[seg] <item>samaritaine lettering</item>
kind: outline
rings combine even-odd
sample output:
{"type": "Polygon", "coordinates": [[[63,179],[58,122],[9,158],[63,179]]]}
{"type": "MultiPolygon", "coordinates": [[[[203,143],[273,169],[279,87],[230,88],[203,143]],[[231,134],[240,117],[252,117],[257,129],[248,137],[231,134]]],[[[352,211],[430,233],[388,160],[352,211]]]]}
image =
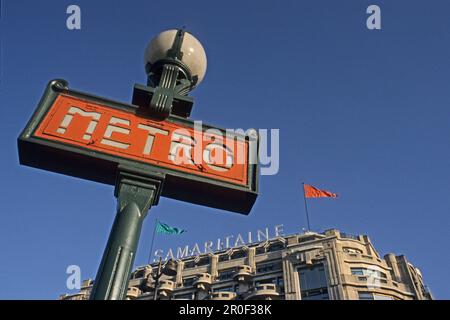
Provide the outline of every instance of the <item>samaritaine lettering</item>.
{"type": "Polygon", "coordinates": [[[175,250],[169,248],[166,253],[163,250],[159,249],[154,252],[154,262],[158,262],[160,257],[165,260],[172,259],[181,259],[193,256],[209,253],[216,250],[218,251],[243,246],[247,244],[253,243],[254,239],[261,241],[267,240],[278,237],[283,236],[283,224],[275,226],[271,229],[267,227],[261,230],[258,230],[254,233],[250,231],[246,234],[229,235],[223,238],[224,239],[219,238],[215,241],[206,241],[202,246],[197,243],[191,246],[188,245],[179,247],[175,250]],[[215,243],[217,247],[213,247],[215,243]]]}

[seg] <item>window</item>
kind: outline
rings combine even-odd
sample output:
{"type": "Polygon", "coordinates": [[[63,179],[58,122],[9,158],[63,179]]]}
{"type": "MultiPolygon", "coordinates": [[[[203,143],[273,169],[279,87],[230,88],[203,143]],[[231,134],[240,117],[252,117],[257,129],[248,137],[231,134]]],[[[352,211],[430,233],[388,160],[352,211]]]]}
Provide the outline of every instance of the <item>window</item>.
{"type": "Polygon", "coordinates": [[[258,280],[254,282],[254,286],[258,286],[262,284],[274,284],[276,285],[283,284],[283,278],[281,277],[275,277],[271,278],[258,280]]]}
{"type": "Polygon", "coordinates": [[[285,244],[277,242],[279,243],[275,243],[271,245],[270,246],[268,250],[270,252],[279,251],[277,250],[282,250],[284,247],[284,245],[285,244]]]}
{"type": "Polygon", "coordinates": [[[327,280],[323,264],[317,264],[310,267],[303,267],[298,269],[299,274],[300,282],[301,295],[303,300],[329,300],[327,280]]]}
{"type": "Polygon", "coordinates": [[[210,257],[208,256],[204,256],[206,257],[199,258],[197,262],[194,260],[192,260],[185,262],[184,266],[184,270],[185,269],[195,268],[197,266],[201,266],[208,265],[210,262],[210,257]]]}
{"type": "Polygon", "coordinates": [[[352,275],[363,276],[371,277],[382,278],[386,279],[387,278],[386,274],[380,271],[375,269],[365,268],[351,268],[351,273],[352,275]]]}
{"type": "Polygon", "coordinates": [[[301,289],[306,291],[321,288],[327,288],[327,282],[324,269],[324,267],[321,263],[320,265],[316,265],[308,268],[301,268],[299,272],[301,289]]]}
{"type": "Polygon", "coordinates": [[[195,261],[191,260],[191,261],[186,262],[184,266],[185,269],[194,268],[195,266],[195,261]]]}
{"type": "Polygon", "coordinates": [[[187,293],[183,294],[180,294],[176,295],[175,294],[173,298],[176,300],[192,300],[193,298],[193,294],[191,293],[187,293]]]}
{"type": "Polygon", "coordinates": [[[328,290],[326,289],[319,289],[315,290],[312,290],[304,292],[302,292],[302,300],[329,300],[328,290]]]}
{"type": "Polygon", "coordinates": [[[373,296],[372,293],[364,292],[358,292],[359,298],[359,300],[373,300],[373,296]]]}
{"type": "Polygon", "coordinates": [[[276,283],[275,283],[279,289],[280,293],[284,293],[284,278],[282,277],[278,277],[276,283]]]}
{"type": "Polygon", "coordinates": [[[353,253],[362,254],[363,252],[361,250],[353,248],[345,247],[343,248],[343,252],[348,253],[353,253]]]}
{"type": "Polygon", "coordinates": [[[360,276],[364,275],[364,269],[362,268],[351,268],[351,274],[354,275],[362,275],[360,276]]]}
{"type": "Polygon", "coordinates": [[[196,266],[201,266],[208,265],[210,260],[210,258],[208,257],[204,257],[202,258],[197,262],[196,266]]]}
{"type": "Polygon", "coordinates": [[[264,254],[266,251],[265,247],[257,247],[255,253],[257,254],[255,255],[264,254]]]}
{"type": "Polygon", "coordinates": [[[184,278],[183,281],[183,287],[191,287],[193,284],[196,278],[195,277],[192,277],[188,278],[184,278]]]}
{"type": "Polygon", "coordinates": [[[218,276],[218,280],[221,281],[223,281],[228,280],[233,278],[235,271],[234,273],[234,269],[227,269],[229,270],[224,270],[219,272],[218,276]]]}
{"type": "Polygon", "coordinates": [[[256,272],[259,273],[265,273],[275,271],[282,270],[282,263],[280,262],[276,262],[278,263],[269,263],[257,264],[256,268],[256,272]]]}
{"type": "Polygon", "coordinates": [[[228,261],[230,258],[231,257],[227,254],[223,254],[219,256],[219,262],[228,261]]]}
{"type": "Polygon", "coordinates": [[[242,250],[240,250],[235,252],[231,255],[230,259],[237,259],[242,258],[246,256],[246,253],[242,250]]]}
{"type": "Polygon", "coordinates": [[[359,300],[393,300],[393,298],[389,296],[381,295],[376,293],[366,292],[358,292],[359,298],[359,300]]]}
{"type": "Polygon", "coordinates": [[[236,286],[229,286],[223,287],[213,288],[213,292],[237,292],[238,288],[237,284],[236,286]]]}
{"type": "Polygon", "coordinates": [[[376,294],[374,294],[374,300],[393,300],[393,298],[392,297],[376,294]]]}

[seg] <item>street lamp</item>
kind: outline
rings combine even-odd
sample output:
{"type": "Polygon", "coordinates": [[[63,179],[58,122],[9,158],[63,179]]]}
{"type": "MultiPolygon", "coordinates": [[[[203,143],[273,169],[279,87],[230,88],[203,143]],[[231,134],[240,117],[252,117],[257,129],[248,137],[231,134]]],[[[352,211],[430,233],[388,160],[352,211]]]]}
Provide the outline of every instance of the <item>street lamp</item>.
{"type": "MultiPolygon", "coordinates": [[[[147,86],[135,85],[132,104],[138,107],[136,114],[140,116],[161,120],[167,119],[171,114],[185,118],[189,117],[194,100],[186,95],[202,81],[205,75],[207,63],[205,51],[199,41],[189,33],[182,30],[169,30],[161,33],[152,40],[145,51],[145,67],[148,78],[147,86]]],[[[116,182],[115,194],[118,199],[118,207],[116,217],[94,284],[90,298],[94,300],[113,299],[123,299],[129,282],[130,274],[130,267],[133,263],[143,222],[150,208],[158,203],[165,177],[164,173],[145,172],[139,169],[119,166],[116,182]]],[[[156,298],[157,285],[162,274],[173,274],[172,263],[167,263],[161,271],[161,260],[156,277],[155,298],[156,298]]]]}
{"type": "Polygon", "coordinates": [[[157,271],[155,274],[152,270],[152,275],[151,275],[155,282],[154,285],[154,295],[153,300],[157,300],[157,294],[158,290],[159,280],[162,275],[166,275],[170,277],[174,277],[177,273],[176,266],[175,262],[171,259],[168,260],[166,264],[162,267],[162,257],[160,257],[160,258],[157,271]]]}
{"type": "Polygon", "coordinates": [[[162,67],[170,65],[177,66],[180,72],[180,79],[192,88],[201,83],[206,73],[207,61],[205,50],[199,41],[191,34],[183,30],[167,30],[156,36],[148,45],[145,51],[144,57],[144,61],[147,73],[149,76],[149,85],[154,86],[158,85],[158,70],[162,67]]]}
{"type": "Polygon", "coordinates": [[[193,99],[186,96],[190,91],[201,83],[205,75],[207,67],[207,60],[205,50],[199,41],[191,34],[181,29],[177,30],[168,30],[161,33],[151,40],[145,51],[144,58],[145,68],[148,78],[146,88],[136,84],[133,99],[133,104],[146,108],[153,118],[164,120],[171,114],[173,114],[184,117],[189,117],[192,107],[193,99]]]}

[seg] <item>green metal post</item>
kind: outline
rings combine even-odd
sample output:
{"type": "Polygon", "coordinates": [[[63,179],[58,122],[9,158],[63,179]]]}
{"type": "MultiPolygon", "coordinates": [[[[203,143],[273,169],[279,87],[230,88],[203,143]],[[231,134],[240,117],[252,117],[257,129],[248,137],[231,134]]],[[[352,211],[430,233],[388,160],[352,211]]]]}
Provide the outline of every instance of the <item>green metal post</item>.
{"type": "Polygon", "coordinates": [[[92,300],[123,300],[126,296],[129,281],[143,222],[149,210],[152,205],[157,205],[162,187],[164,176],[156,174],[149,174],[145,172],[141,172],[131,168],[119,167],[119,173],[116,184],[115,191],[115,195],[118,200],[118,205],[116,217],[113,225],[93,287],[90,298],[92,300]]]}

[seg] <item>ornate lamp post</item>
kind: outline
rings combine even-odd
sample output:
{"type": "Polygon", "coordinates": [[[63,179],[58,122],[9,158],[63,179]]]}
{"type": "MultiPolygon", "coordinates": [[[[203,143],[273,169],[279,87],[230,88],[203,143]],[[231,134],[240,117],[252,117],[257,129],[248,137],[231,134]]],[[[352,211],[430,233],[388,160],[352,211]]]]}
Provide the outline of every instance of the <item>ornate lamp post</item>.
{"type": "MultiPolygon", "coordinates": [[[[145,66],[148,77],[147,87],[136,85],[133,97],[133,104],[139,106],[148,117],[162,120],[173,114],[184,117],[188,117],[192,108],[193,100],[185,95],[201,82],[206,72],[207,61],[205,51],[197,39],[183,30],[170,30],[161,33],[150,42],[145,52],[145,66]]],[[[118,200],[118,207],[116,216],[96,278],[90,298],[94,300],[109,300],[124,299],[126,294],[143,222],[152,205],[157,205],[165,177],[161,174],[119,166],[119,173],[116,184],[115,195],[118,200]]],[[[162,273],[171,274],[170,263],[161,272],[161,261],[156,278],[157,282],[162,273]]],[[[156,281],[155,294],[157,290],[156,281]]]]}
{"type": "Polygon", "coordinates": [[[205,52],[200,42],[189,33],[182,30],[169,30],[161,33],[152,40],[147,46],[144,59],[146,72],[148,76],[147,87],[136,85],[133,97],[133,104],[144,107],[147,107],[153,118],[161,119],[165,119],[171,114],[183,117],[189,117],[192,107],[193,99],[186,96],[192,89],[200,84],[205,75],[207,66],[207,60],[205,52]],[[147,99],[151,96],[150,100],[147,99]]]}

